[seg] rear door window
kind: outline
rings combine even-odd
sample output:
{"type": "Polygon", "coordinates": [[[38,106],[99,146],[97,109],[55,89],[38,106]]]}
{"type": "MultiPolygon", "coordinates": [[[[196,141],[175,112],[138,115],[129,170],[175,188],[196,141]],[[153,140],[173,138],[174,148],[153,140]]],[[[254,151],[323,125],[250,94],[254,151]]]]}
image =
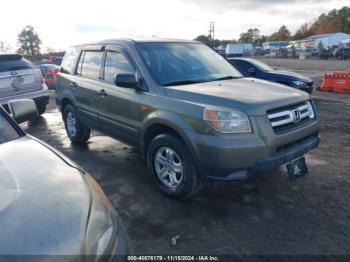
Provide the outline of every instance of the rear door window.
{"type": "Polygon", "coordinates": [[[23,58],[19,56],[6,56],[6,55],[0,57],[0,73],[4,72],[13,71],[24,70],[28,69],[32,69],[34,68],[33,64],[24,58],[23,58]]]}
{"type": "Polygon", "coordinates": [[[77,70],[77,74],[78,74],[84,77],[94,79],[98,79],[100,75],[100,71],[104,52],[100,51],[84,51],[81,56],[78,66],[77,70]]]}
{"type": "Polygon", "coordinates": [[[116,74],[125,74],[123,73],[133,74],[135,73],[135,69],[129,58],[124,54],[120,52],[112,51],[107,51],[106,56],[104,71],[104,78],[106,82],[112,83],[114,82],[114,78],[116,74]]]}

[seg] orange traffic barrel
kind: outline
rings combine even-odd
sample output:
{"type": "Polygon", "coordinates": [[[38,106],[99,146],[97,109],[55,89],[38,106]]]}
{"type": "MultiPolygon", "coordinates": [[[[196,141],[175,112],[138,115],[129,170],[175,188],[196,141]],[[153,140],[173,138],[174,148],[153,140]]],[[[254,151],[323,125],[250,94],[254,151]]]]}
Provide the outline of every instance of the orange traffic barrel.
{"type": "Polygon", "coordinates": [[[333,72],[329,73],[325,73],[323,79],[323,81],[320,87],[321,92],[322,91],[330,91],[340,93],[350,93],[350,72],[333,72]]]}
{"type": "Polygon", "coordinates": [[[332,91],[335,92],[341,93],[348,92],[350,93],[350,72],[334,72],[333,75],[333,86],[332,91]]]}
{"type": "Polygon", "coordinates": [[[329,72],[324,74],[322,83],[320,87],[320,90],[323,91],[332,91],[333,85],[333,73],[332,73],[329,72]]]}

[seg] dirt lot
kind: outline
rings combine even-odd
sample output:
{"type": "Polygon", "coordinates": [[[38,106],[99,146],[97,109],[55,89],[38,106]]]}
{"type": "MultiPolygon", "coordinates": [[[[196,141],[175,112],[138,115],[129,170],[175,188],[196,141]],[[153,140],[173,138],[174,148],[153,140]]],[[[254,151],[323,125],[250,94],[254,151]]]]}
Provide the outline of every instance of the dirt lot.
{"type": "MultiPolygon", "coordinates": [[[[233,254],[237,255],[306,254],[318,255],[323,254],[350,254],[350,95],[343,95],[315,92],[314,96],[318,111],[321,128],[321,146],[307,155],[310,175],[292,182],[288,181],[285,167],[273,173],[266,173],[249,182],[239,183],[213,184],[207,187],[195,198],[186,202],[174,201],[160,194],[154,185],[140,155],[128,146],[98,133],[94,133],[86,147],[75,147],[70,144],[64,129],[60,114],[56,109],[52,108],[40,119],[23,125],[24,130],[41,139],[69,156],[96,178],[117,209],[126,227],[136,254],[233,254]],[[176,246],[171,244],[171,238],[179,236],[176,246]]],[[[350,68],[350,62],[320,61],[315,62],[294,60],[266,59],[269,64],[302,71],[320,80],[317,73],[329,70],[350,68]]]]}

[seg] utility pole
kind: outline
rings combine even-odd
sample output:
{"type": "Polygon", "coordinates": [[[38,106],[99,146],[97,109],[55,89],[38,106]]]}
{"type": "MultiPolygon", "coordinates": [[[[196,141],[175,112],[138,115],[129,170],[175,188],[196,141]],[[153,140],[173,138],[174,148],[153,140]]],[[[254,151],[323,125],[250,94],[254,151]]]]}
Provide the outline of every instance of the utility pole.
{"type": "Polygon", "coordinates": [[[215,47],[215,22],[213,21],[212,20],[209,24],[209,35],[211,36],[212,40],[212,47],[215,47]]]}

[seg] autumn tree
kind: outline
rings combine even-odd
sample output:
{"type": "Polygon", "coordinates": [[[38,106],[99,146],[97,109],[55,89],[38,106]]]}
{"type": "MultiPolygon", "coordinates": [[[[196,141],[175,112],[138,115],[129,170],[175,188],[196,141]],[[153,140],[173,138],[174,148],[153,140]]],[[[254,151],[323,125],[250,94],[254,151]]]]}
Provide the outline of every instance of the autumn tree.
{"type": "Polygon", "coordinates": [[[305,23],[300,26],[300,27],[296,32],[293,37],[294,41],[295,40],[303,39],[309,36],[308,30],[309,28],[308,29],[308,25],[309,24],[305,23]]]}
{"type": "Polygon", "coordinates": [[[287,27],[284,25],[282,25],[277,32],[273,33],[270,37],[270,40],[273,41],[289,41],[291,38],[291,34],[287,27]]]}
{"type": "Polygon", "coordinates": [[[40,50],[41,40],[39,37],[38,33],[35,32],[33,27],[31,26],[27,26],[19,33],[18,38],[18,42],[19,46],[18,53],[22,54],[29,57],[33,59],[34,58],[40,55],[40,50]]]}
{"type": "MultiPolygon", "coordinates": [[[[324,13],[319,16],[316,21],[309,26],[306,31],[306,36],[318,34],[323,34],[339,32],[350,33],[350,7],[344,7],[338,10],[334,9],[326,14],[324,13]]],[[[296,35],[292,38],[296,38],[298,31],[297,31],[296,35]]]]}

